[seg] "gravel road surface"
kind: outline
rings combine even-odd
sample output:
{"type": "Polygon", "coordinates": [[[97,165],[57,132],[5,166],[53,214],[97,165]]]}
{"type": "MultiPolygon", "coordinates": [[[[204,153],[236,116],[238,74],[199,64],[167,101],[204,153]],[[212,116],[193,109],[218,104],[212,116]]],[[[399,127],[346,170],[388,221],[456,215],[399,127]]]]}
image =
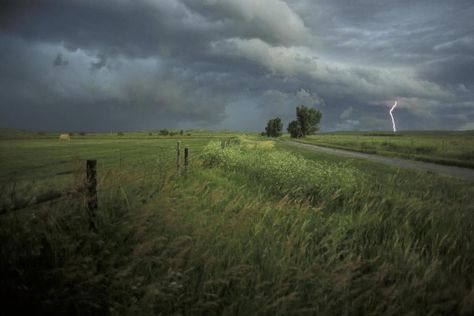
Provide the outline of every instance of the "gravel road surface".
{"type": "Polygon", "coordinates": [[[337,149],[308,144],[292,141],[287,141],[285,142],[294,146],[320,152],[354,158],[360,158],[397,167],[402,168],[419,170],[432,172],[440,174],[454,177],[471,181],[474,181],[474,169],[465,168],[453,166],[449,166],[426,162],[395,158],[372,154],[368,154],[346,150],[337,149]]]}

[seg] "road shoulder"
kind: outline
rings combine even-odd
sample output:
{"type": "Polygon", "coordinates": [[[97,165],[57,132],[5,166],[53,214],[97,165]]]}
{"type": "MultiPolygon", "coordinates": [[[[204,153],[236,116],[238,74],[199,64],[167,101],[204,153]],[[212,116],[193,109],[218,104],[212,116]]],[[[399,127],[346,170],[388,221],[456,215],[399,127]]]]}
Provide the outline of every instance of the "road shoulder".
{"type": "Polygon", "coordinates": [[[474,170],[472,169],[453,166],[440,165],[433,163],[410,160],[398,158],[389,157],[346,150],[332,148],[292,141],[286,141],[284,142],[297,147],[345,157],[363,159],[380,163],[406,169],[410,169],[422,171],[433,172],[438,174],[445,175],[471,181],[474,181],[474,170]]]}

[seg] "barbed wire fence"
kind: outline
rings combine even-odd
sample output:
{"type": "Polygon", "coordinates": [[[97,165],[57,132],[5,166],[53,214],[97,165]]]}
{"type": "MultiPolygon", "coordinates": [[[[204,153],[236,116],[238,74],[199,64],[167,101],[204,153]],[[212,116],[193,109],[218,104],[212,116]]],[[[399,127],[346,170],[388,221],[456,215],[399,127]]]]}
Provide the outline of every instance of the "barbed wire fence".
{"type": "MultiPolygon", "coordinates": [[[[125,187],[158,176],[162,176],[173,168],[174,162],[176,167],[175,177],[178,177],[188,172],[190,157],[189,147],[185,146],[181,156],[181,142],[176,142],[176,156],[171,155],[156,157],[152,159],[144,159],[142,155],[130,162],[128,166],[125,166],[122,153],[118,157],[118,166],[106,167],[100,165],[101,159],[92,159],[84,160],[78,159],[73,163],[77,166],[71,170],[63,170],[51,176],[75,174],[75,181],[71,183],[69,188],[64,188],[59,190],[53,189],[23,199],[13,198],[7,203],[0,204],[0,214],[4,214],[37,206],[41,204],[56,203],[70,199],[84,199],[90,217],[91,229],[94,229],[94,220],[99,204],[98,194],[103,194],[112,190],[125,187]]],[[[40,168],[40,165],[27,169],[31,170],[40,168]]],[[[136,149],[129,152],[137,153],[136,149]]],[[[63,164],[67,161],[59,161],[63,164]]],[[[13,191],[16,187],[13,183],[13,191]]]]}

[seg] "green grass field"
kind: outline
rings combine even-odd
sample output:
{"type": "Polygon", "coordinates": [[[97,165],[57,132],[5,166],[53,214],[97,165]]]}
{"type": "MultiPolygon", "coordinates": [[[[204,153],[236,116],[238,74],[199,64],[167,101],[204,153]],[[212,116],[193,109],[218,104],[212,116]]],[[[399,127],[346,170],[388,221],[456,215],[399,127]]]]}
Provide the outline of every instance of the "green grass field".
{"type": "Polygon", "coordinates": [[[84,198],[79,195],[0,215],[0,295],[6,302],[5,311],[32,308],[47,314],[115,314],[284,315],[469,315],[474,313],[473,269],[474,265],[474,184],[469,182],[422,172],[401,170],[365,161],[316,153],[249,135],[223,143],[220,138],[226,139],[236,134],[202,132],[186,137],[155,137],[145,133],[129,135],[92,135],[61,142],[54,136],[7,137],[0,141],[2,204],[7,209],[19,199],[52,189],[70,190],[82,185],[85,159],[98,159],[99,208],[96,219],[97,232],[91,231],[84,198]],[[177,139],[190,148],[191,162],[188,172],[177,176],[175,169],[175,148],[177,139]]]}
{"type": "Polygon", "coordinates": [[[368,153],[385,155],[431,162],[449,165],[453,165],[474,168],[474,132],[469,131],[465,132],[399,132],[395,133],[365,132],[345,132],[319,134],[315,136],[310,136],[298,141],[329,147],[352,150],[368,153]]]}

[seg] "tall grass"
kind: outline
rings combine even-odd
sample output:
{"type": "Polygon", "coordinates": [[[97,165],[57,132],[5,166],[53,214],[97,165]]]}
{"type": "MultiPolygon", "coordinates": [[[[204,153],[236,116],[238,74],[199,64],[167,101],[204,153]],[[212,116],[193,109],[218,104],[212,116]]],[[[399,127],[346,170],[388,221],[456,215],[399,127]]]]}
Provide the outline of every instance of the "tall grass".
{"type": "MultiPolygon", "coordinates": [[[[474,222],[472,188],[440,179],[451,200],[440,199],[421,188],[417,191],[387,190],[383,184],[371,182],[365,173],[348,164],[316,162],[276,149],[250,149],[245,146],[228,146],[212,143],[203,152],[202,163],[194,161],[186,175],[178,178],[169,167],[160,174],[128,186],[119,186],[100,195],[97,233],[90,232],[83,201],[66,201],[62,204],[13,214],[5,214],[0,217],[0,248],[1,296],[8,299],[10,309],[29,304],[41,312],[53,314],[226,315],[286,315],[290,314],[331,315],[469,315],[474,312],[473,269],[474,222]]],[[[404,181],[403,175],[395,174],[390,181],[404,181]]]]}
{"type": "Polygon", "coordinates": [[[278,193],[283,196],[288,195],[293,198],[303,198],[315,203],[322,200],[323,196],[330,197],[335,200],[353,194],[356,187],[362,183],[364,179],[363,175],[354,168],[322,162],[318,162],[307,160],[300,156],[288,152],[262,148],[252,149],[240,145],[223,146],[217,142],[210,142],[203,150],[201,154],[204,165],[210,167],[220,167],[227,170],[241,173],[251,179],[255,185],[263,187],[274,193],[278,193]]]}
{"type": "MultiPolygon", "coordinates": [[[[125,259],[122,255],[127,255],[131,245],[127,243],[131,231],[119,228],[127,223],[132,215],[160,191],[171,175],[169,165],[159,164],[157,169],[149,169],[147,176],[132,182],[127,181],[130,174],[124,175],[121,169],[101,176],[99,183],[99,209],[94,220],[97,231],[91,231],[89,214],[85,197],[78,195],[16,211],[10,211],[0,216],[0,296],[3,302],[2,309],[7,315],[26,314],[34,312],[42,314],[75,315],[94,314],[101,315],[109,313],[116,298],[126,304],[129,299],[114,287],[115,269],[125,259]]],[[[77,186],[82,185],[81,173],[73,184],[77,186]]],[[[11,203],[11,196],[2,196],[7,203],[11,203]]],[[[134,226],[130,229],[138,229],[134,226]]]]}

